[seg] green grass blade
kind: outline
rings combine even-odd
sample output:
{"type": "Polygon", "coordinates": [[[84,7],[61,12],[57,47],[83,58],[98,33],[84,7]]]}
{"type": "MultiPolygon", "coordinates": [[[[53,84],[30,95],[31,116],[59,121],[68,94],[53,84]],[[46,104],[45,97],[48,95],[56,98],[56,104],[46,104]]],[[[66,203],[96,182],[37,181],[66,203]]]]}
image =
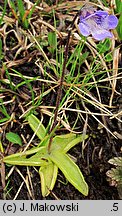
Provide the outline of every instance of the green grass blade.
{"type": "Polygon", "coordinates": [[[3,101],[1,97],[0,99],[0,111],[7,119],[8,121],[10,118],[10,117],[8,113],[7,114],[7,110],[3,103],[3,101]]]}
{"type": "Polygon", "coordinates": [[[5,0],[4,5],[3,12],[0,18],[0,26],[3,20],[3,18],[6,12],[7,2],[7,0],[5,0]]]}
{"type": "Polygon", "coordinates": [[[22,19],[25,13],[24,4],[23,6],[23,1],[22,0],[18,0],[17,2],[18,8],[20,15],[21,19],[22,19]]]}
{"type": "Polygon", "coordinates": [[[22,21],[24,28],[27,29],[29,24],[27,19],[26,18],[24,19],[23,20],[25,13],[24,5],[22,0],[18,0],[17,2],[18,8],[20,15],[20,17],[22,21]]]}
{"type": "Polygon", "coordinates": [[[30,11],[28,17],[28,19],[30,19],[35,9],[35,8],[38,4],[39,2],[40,4],[40,0],[37,0],[30,11]]]}
{"type": "Polygon", "coordinates": [[[121,13],[119,20],[118,27],[117,25],[117,30],[120,40],[122,40],[122,15],[121,13]]]}

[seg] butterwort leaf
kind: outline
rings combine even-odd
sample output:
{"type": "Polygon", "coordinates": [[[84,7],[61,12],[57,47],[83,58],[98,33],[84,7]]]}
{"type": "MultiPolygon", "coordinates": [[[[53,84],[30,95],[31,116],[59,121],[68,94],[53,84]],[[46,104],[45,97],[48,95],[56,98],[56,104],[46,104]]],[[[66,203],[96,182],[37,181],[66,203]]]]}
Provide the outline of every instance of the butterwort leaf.
{"type": "Polygon", "coordinates": [[[52,162],[56,164],[57,166],[62,172],[68,181],[79,191],[84,195],[87,196],[88,194],[88,187],[87,183],[86,183],[83,175],[79,168],[68,155],[58,150],[59,151],[52,151],[49,156],[49,157],[52,161],[52,162]]]}
{"type": "Polygon", "coordinates": [[[68,151],[73,147],[84,140],[88,138],[88,135],[77,135],[73,133],[67,133],[69,134],[59,135],[58,135],[53,138],[51,150],[56,150],[56,149],[58,150],[59,149],[66,153],[68,151]]]}
{"type": "Polygon", "coordinates": [[[48,196],[51,190],[53,190],[55,183],[57,178],[58,168],[55,164],[50,161],[47,165],[48,166],[44,166],[40,167],[39,172],[41,180],[41,187],[42,195],[43,197],[48,196]]]}
{"type": "Polygon", "coordinates": [[[28,116],[27,119],[29,124],[32,129],[36,134],[40,140],[43,140],[46,134],[46,130],[44,126],[38,118],[32,114],[28,116]]]}
{"type": "Polygon", "coordinates": [[[47,165],[47,161],[43,159],[42,159],[39,157],[31,158],[32,157],[28,158],[24,157],[26,156],[23,156],[19,157],[21,156],[13,157],[14,158],[7,156],[3,158],[3,162],[13,165],[26,166],[45,166],[47,165]]]}
{"type": "Polygon", "coordinates": [[[48,163],[47,152],[47,148],[46,150],[45,146],[43,146],[39,148],[33,148],[32,150],[24,151],[26,152],[21,152],[7,156],[6,155],[3,159],[3,162],[13,165],[28,166],[46,166],[48,163]]]}

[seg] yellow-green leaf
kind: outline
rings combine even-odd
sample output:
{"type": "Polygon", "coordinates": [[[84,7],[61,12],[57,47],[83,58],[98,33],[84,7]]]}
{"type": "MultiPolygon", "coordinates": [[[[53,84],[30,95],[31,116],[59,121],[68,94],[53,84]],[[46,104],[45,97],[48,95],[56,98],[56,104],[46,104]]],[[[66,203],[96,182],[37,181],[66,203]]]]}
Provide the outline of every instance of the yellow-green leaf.
{"type": "Polygon", "coordinates": [[[28,116],[27,119],[29,124],[32,129],[36,134],[40,140],[43,140],[46,134],[46,130],[44,126],[38,118],[32,114],[28,116]]]}
{"type": "Polygon", "coordinates": [[[3,162],[13,165],[30,166],[46,166],[48,163],[48,158],[46,153],[46,149],[45,147],[41,147],[39,148],[34,148],[31,150],[29,150],[24,153],[23,152],[14,154],[12,155],[7,156],[3,158],[3,162]],[[31,155],[32,153],[32,157],[31,155]]]}
{"type": "Polygon", "coordinates": [[[83,177],[82,173],[79,168],[71,159],[68,155],[60,151],[52,151],[50,155],[49,156],[49,157],[57,166],[63,173],[64,175],[71,184],[79,191],[84,195],[87,196],[88,194],[88,186],[85,180],[84,179],[84,175],[83,177]]]}
{"type": "Polygon", "coordinates": [[[44,167],[40,167],[39,172],[41,180],[41,187],[42,195],[43,197],[48,196],[51,190],[53,190],[55,183],[57,178],[58,168],[55,164],[50,161],[48,165],[44,167]]]}
{"type": "Polygon", "coordinates": [[[65,153],[71,149],[73,147],[84,140],[88,138],[88,135],[82,136],[84,135],[78,135],[71,133],[68,134],[56,136],[53,138],[51,150],[53,151],[54,150],[61,150],[65,152],[65,153]]]}
{"type": "Polygon", "coordinates": [[[6,157],[3,159],[3,162],[6,163],[13,165],[28,166],[46,166],[47,164],[47,160],[43,159],[42,159],[39,157],[35,159],[28,158],[28,160],[25,156],[13,158],[9,158],[9,156],[6,157]]]}

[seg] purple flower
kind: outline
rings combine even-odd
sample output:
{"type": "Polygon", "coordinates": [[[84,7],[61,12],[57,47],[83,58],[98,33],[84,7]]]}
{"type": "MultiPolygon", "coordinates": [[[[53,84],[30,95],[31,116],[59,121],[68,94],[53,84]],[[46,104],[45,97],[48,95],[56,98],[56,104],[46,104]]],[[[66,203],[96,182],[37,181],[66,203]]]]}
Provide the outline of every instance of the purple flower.
{"type": "Polygon", "coordinates": [[[113,15],[109,15],[108,12],[100,10],[96,11],[94,8],[90,7],[88,8],[83,8],[81,11],[80,18],[80,22],[78,26],[80,31],[83,36],[90,36],[88,35],[92,34],[93,38],[97,40],[102,40],[106,38],[112,38],[113,36],[113,34],[108,30],[116,28],[118,21],[117,17],[113,15]]]}

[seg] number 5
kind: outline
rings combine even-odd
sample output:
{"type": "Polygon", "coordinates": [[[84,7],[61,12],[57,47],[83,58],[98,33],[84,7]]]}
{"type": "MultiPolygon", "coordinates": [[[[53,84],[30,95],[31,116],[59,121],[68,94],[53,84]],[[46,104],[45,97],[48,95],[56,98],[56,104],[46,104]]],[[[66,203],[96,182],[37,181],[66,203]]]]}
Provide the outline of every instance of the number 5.
{"type": "Polygon", "coordinates": [[[118,203],[114,203],[113,206],[113,211],[118,211],[118,203]]]}

